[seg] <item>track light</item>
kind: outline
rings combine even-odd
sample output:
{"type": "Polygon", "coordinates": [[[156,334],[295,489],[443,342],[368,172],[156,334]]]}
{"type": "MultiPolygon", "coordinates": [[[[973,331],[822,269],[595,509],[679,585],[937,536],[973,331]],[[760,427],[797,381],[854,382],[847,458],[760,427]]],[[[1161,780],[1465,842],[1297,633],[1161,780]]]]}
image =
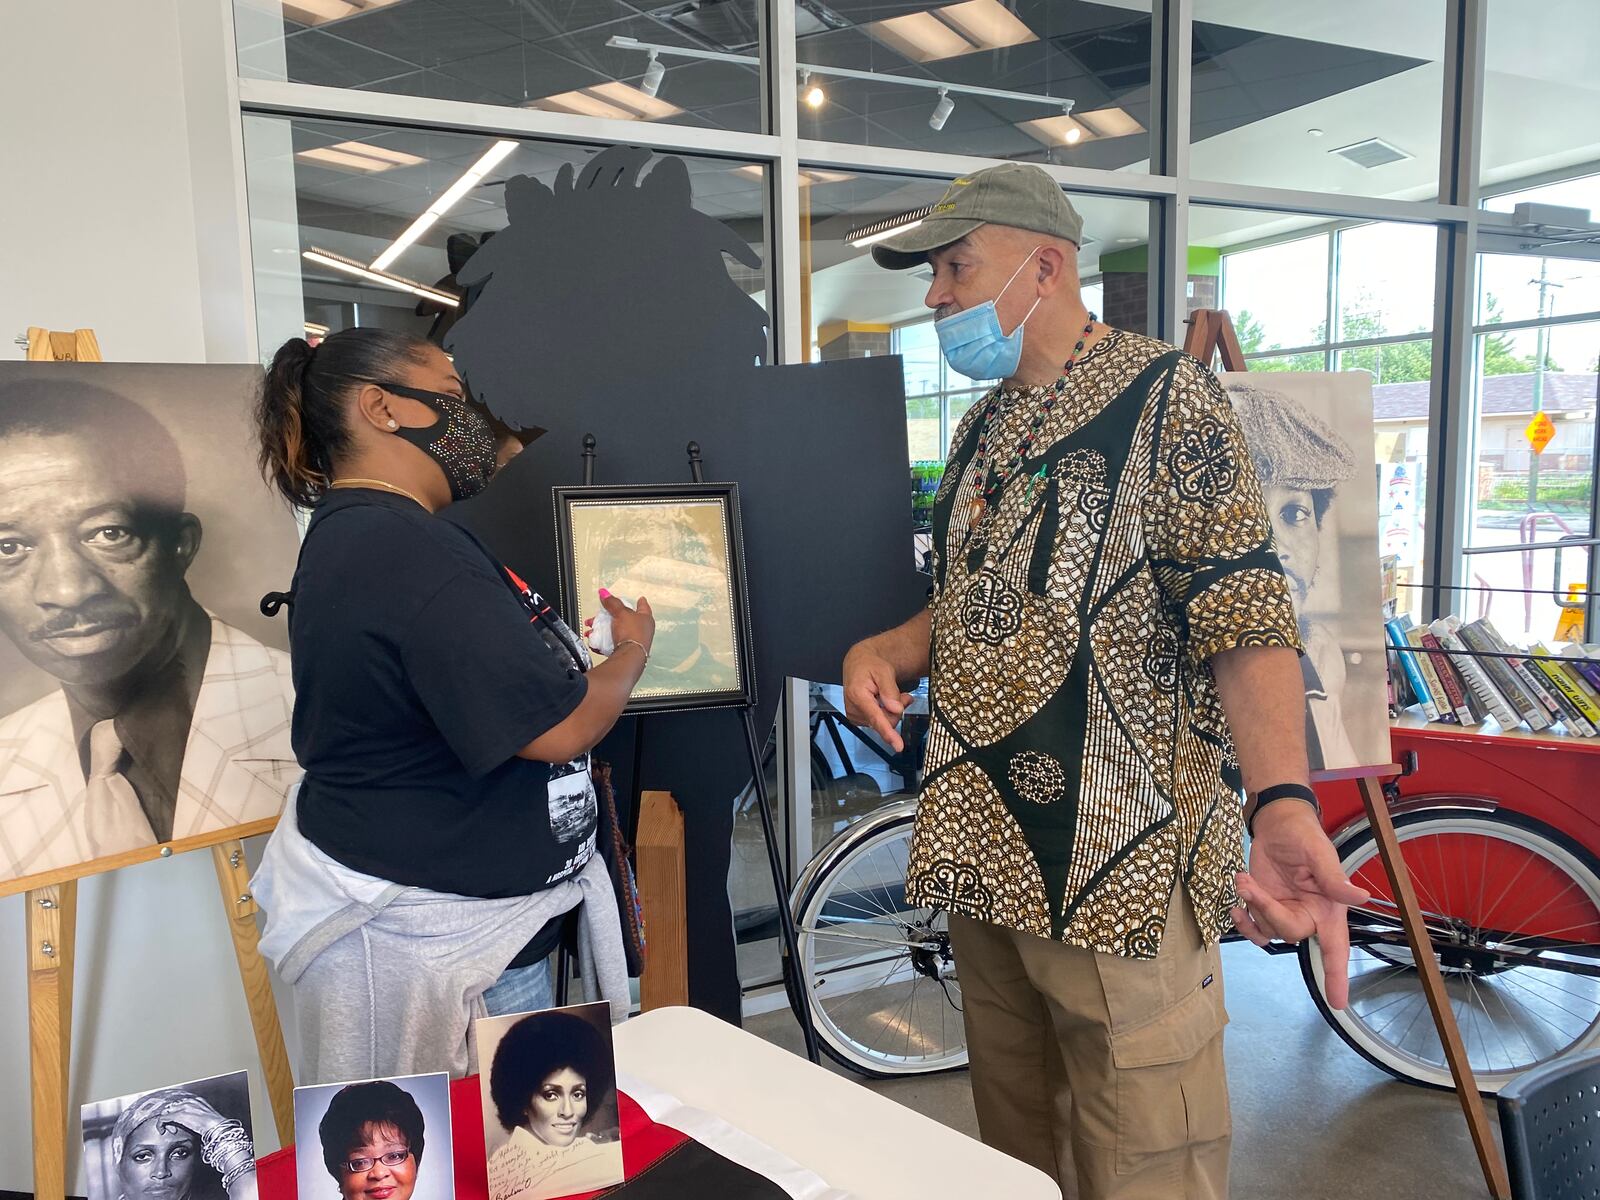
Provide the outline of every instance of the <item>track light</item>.
{"type": "Polygon", "coordinates": [[[826,102],[826,95],[821,86],[811,83],[811,71],[804,71],[801,80],[804,102],[814,110],[818,109],[826,102]]]}
{"type": "Polygon", "coordinates": [[[659,59],[658,52],[652,50],[649,55],[649,61],[641,82],[640,89],[644,94],[652,98],[657,96],[665,75],[665,68],[659,59]]]}
{"type": "Polygon", "coordinates": [[[954,101],[949,95],[947,89],[940,88],[939,99],[930,115],[928,123],[932,130],[941,131],[954,108],[954,101]]]}

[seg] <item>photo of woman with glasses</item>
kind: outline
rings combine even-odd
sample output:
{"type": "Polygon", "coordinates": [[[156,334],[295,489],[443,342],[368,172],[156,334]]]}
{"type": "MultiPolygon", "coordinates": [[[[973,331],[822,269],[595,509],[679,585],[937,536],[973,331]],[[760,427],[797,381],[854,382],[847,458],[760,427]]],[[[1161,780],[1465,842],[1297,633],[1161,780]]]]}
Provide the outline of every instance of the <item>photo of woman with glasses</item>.
{"type": "Polygon", "coordinates": [[[309,1200],[366,1200],[453,1200],[454,1186],[450,1133],[448,1075],[436,1074],[299,1088],[295,1094],[298,1194],[309,1200]],[[430,1141],[435,1147],[430,1155],[424,1153],[430,1141]]]}

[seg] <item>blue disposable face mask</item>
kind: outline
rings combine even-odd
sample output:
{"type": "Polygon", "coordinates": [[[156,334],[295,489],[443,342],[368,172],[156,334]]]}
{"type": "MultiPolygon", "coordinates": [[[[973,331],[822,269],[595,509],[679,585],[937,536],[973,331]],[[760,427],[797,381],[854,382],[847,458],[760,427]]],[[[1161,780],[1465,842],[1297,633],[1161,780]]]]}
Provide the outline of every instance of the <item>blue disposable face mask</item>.
{"type": "Polygon", "coordinates": [[[944,358],[952,369],[972,379],[983,380],[1008,378],[1015,373],[1020,363],[1024,326],[1039,302],[1038,298],[1010,335],[1003,333],[995,304],[1031,260],[1039,247],[1035,247],[1016,269],[995,298],[935,321],[934,326],[944,358]]]}

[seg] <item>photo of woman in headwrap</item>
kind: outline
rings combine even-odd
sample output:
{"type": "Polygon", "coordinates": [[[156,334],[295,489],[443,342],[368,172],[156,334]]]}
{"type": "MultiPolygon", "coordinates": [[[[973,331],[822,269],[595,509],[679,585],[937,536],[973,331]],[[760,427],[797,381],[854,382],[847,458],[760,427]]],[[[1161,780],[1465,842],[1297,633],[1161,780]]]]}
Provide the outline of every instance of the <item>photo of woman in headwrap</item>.
{"type": "Polygon", "coordinates": [[[249,1122],[248,1093],[243,1071],[237,1074],[84,1105],[83,1125],[89,1200],[257,1200],[255,1151],[249,1122]]]}
{"type": "Polygon", "coordinates": [[[485,1072],[486,1141],[489,1149],[488,1178],[490,1200],[535,1200],[597,1189],[622,1182],[623,1168],[614,1095],[614,1060],[609,1039],[609,1017],[603,1004],[478,1022],[480,1062],[492,1063],[485,1072]],[[487,1042],[503,1030],[491,1054],[487,1042]]]}

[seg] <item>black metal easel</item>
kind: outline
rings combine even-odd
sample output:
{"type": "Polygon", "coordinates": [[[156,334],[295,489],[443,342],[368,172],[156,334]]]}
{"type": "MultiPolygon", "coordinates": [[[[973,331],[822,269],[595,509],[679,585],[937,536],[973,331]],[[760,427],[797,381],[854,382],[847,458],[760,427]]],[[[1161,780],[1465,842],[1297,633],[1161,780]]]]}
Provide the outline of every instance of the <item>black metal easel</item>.
{"type": "MultiPolygon", "coordinates": [[[[785,886],[774,821],[753,714],[753,705],[737,705],[757,795],[763,835],[776,901],[780,934],[782,975],[790,1006],[800,1026],[808,1059],[815,1064],[820,1063],[820,1053],[798,948],[797,933],[785,886]]],[[[634,747],[633,793],[630,815],[630,842],[635,839],[642,789],[641,775],[646,713],[636,716],[634,747]]],[[[593,486],[597,443],[592,432],[582,438],[583,485],[593,486]]],[[[705,483],[704,468],[699,443],[691,440],[686,446],[691,482],[705,483]]]]}

